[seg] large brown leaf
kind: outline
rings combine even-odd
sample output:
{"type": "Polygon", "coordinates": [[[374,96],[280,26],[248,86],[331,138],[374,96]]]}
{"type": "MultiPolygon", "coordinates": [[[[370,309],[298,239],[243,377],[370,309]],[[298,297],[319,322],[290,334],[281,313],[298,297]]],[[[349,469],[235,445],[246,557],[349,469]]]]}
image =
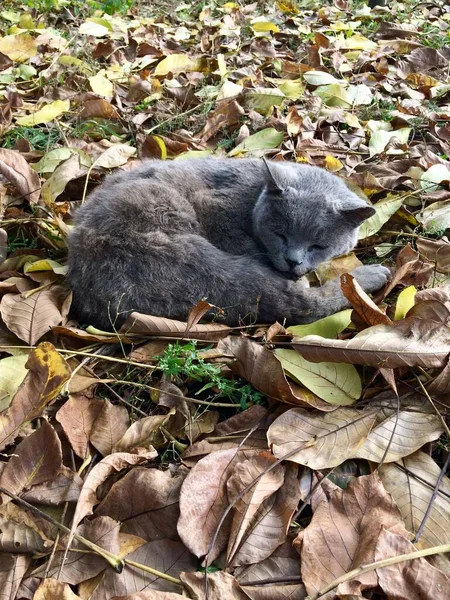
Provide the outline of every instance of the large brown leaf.
{"type": "Polygon", "coordinates": [[[0,305],[0,312],[3,319],[8,328],[29,345],[34,345],[42,336],[51,331],[52,327],[60,324],[64,318],[62,312],[64,302],[67,296],[67,291],[61,286],[53,286],[50,288],[43,289],[27,297],[21,294],[6,294],[2,297],[0,305]]]}
{"type": "Polygon", "coordinates": [[[447,326],[450,318],[450,310],[439,302],[427,301],[413,307],[406,318],[388,325],[379,325],[366,329],[349,340],[332,340],[314,336],[308,336],[294,340],[293,347],[308,360],[316,362],[326,361],[333,362],[342,362],[379,367],[392,368],[404,366],[440,367],[444,365],[450,352],[450,331],[447,326]]]}
{"type": "Polygon", "coordinates": [[[418,249],[423,256],[436,265],[436,270],[442,273],[449,274],[450,272],[450,242],[446,239],[434,240],[423,238],[419,238],[416,243],[418,249]]]}
{"type": "Polygon", "coordinates": [[[178,504],[181,485],[184,478],[183,474],[171,476],[169,471],[163,471],[153,468],[135,467],[113,486],[96,510],[95,515],[107,515],[121,522],[123,532],[139,536],[148,541],[166,538],[178,540],[177,525],[179,514],[179,508],[178,504]]]}
{"type": "Polygon", "coordinates": [[[80,600],[80,597],[74,593],[68,585],[52,578],[45,578],[39,586],[34,595],[32,600],[49,600],[51,597],[55,600],[80,600]]]}
{"type": "MultiPolygon", "coordinates": [[[[42,425],[33,433],[25,438],[17,447],[0,475],[0,486],[17,495],[29,487],[49,481],[57,476],[62,465],[62,453],[60,441],[54,429],[47,421],[43,421],[42,425]]],[[[3,496],[3,504],[11,501],[9,497],[3,496]]]]}
{"type": "Polygon", "coordinates": [[[2,599],[8,600],[12,600],[16,598],[16,593],[30,563],[30,558],[24,554],[15,554],[1,553],[0,551],[0,587],[2,599]]]}
{"type": "MultiPolygon", "coordinates": [[[[337,489],[328,499],[320,504],[314,514],[310,524],[303,533],[301,548],[301,568],[303,581],[309,594],[314,594],[335,579],[362,564],[373,562],[377,540],[383,528],[393,528],[407,535],[402,520],[393,500],[383,487],[378,475],[374,474],[360,477],[346,490],[337,489]]],[[[361,595],[362,590],[375,587],[377,583],[376,572],[370,572],[338,587],[337,593],[361,595]]]]}
{"type": "Polygon", "coordinates": [[[0,173],[15,186],[19,193],[28,199],[33,205],[39,201],[41,185],[39,176],[29,165],[23,156],[17,151],[4,148],[0,148],[0,173]]]}
{"type": "Polygon", "coordinates": [[[158,317],[134,312],[128,317],[118,333],[129,334],[141,334],[147,336],[158,336],[215,341],[219,340],[228,335],[231,330],[228,326],[218,323],[198,324],[194,325],[188,329],[188,323],[162,317],[158,317]]]}
{"type": "Polygon", "coordinates": [[[13,441],[17,436],[21,427],[26,421],[30,421],[40,415],[46,406],[55,399],[65,382],[69,379],[70,371],[66,362],[49,342],[44,342],[31,352],[26,365],[29,371],[23,383],[14,397],[10,407],[0,415],[0,450],[13,441]]]}
{"type": "MultiPolygon", "coordinates": [[[[248,600],[247,596],[240,587],[237,581],[231,574],[222,571],[208,574],[208,600],[248,600]]],[[[181,579],[195,600],[203,600],[205,597],[204,589],[205,583],[205,574],[196,572],[194,573],[181,573],[181,579]]]]}
{"type": "Polygon", "coordinates": [[[99,414],[103,409],[105,400],[97,398],[88,398],[80,394],[71,396],[56,413],[56,419],[61,425],[68,439],[75,454],[84,460],[89,455],[89,443],[94,423],[99,414]]]}

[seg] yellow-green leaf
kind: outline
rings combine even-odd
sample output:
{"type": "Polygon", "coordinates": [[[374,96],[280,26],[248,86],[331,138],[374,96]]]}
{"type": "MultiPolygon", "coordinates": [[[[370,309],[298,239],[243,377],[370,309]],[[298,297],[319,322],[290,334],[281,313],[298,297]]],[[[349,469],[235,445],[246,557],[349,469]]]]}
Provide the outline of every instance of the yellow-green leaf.
{"type": "Polygon", "coordinates": [[[228,153],[228,156],[234,156],[245,152],[249,152],[267,149],[273,149],[278,147],[282,141],[284,136],[283,132],[279,132],[274,128],[266,128],[248,137],[240,144],[228,153]]]}
{"type": "Polygon", "coordinates": [[[20,34],[16,35],[12,35],[6,36],[0,39],[0,52],[4,54],[13,61],[18,62],[24,62],[30,58],[36,56],[38,44],[32,36],[28,34],[20,34]]]}
{"type": "Polygon", "coordinates": [[[372,41],[358,33],[356,33],[350,37],[346,38],[342,38],[339,42],[339,46],[346,49],[353,50],[372,50],[378,47],[377,43],[372,41]]]}
{"type": "Polygon", "coordinates": [[[301,80],[285,80],[278,84],[278,89],[289,99],[294,101],[299,99],[303,94],[305,88],[301,80]]]}
{"type": "Polygon", "coordinates": [[[93,92],[101,96],[107,97],[111,97],[114,91],[114,87],[111,81],[104,76],[99,73],[94,76],[88,78],[90,86],[93,92]]]}
{"type": "Polygon", "coordinates": [[[200,61],[196,59],[192,59],[185,54],[172,54],[163,59],[155,68],[154,75],[161,76],[167,75],[169,73],[178,74],[184,72],[197,71],[200,66],[200,61]]]}
{"type": "Polygon", "coordinates": [[[85,21],[79,28],[79,33],[86,35],[91,35],[97,37],[103,37],[111,32],[111,24],[105,19],[94,18],[90,18],[85,21]]]}
{"type": "Polygon", "coordinates": [[[297,337],[303,337],[307,335],[318,335],[327,338],[336,338],[338,334],[345,330],[351,324],[351,309],[347,309],[321,319],[312,323],[292,326],[287,329],[288,333],[292,334],[297,337]]]}
{"type": "Polygon", "coordinates": [[[251,25],[252,29],[256,32],[266,32],[271,31],[277,34],[280,30],[278,26],[274,23],[269,21],[261,20],[260,20],[253,22],[251,25]]]}
{"type": "Polygon", "coordinates": [[[11,401],[18,388],[23,381],[27,373],[25,365],[28,359],[28,353],[16,355],[5,358],[0,361],[0,413],[8,407],[11,401]]]}
{"type": "Polygon", "coordinates": [[[325,104],[329,106],[349,107],[352,103],[351,99],[346,90],[344,86],[338,83],[333,84],[320,86],[313,92],[313,95],[321,97],[325,104]]]}
{"type": "Polygon", "coordinates": [[[159,157],[163,160],[166,160],[167,156],[167,148],[165,143],[163,139],[160,137],[156,135],[152,135],[151,138],[156,142],[160,149],[161,153],[161,157],[159,157]]]}
{"type": "Polygon", "coordinates": [[[328,73],[321,71],[308,71],[303,74],[304,79],[311,85],[317,86],[324,85],[338,84],[347,85],[347,82],[344,80],[338,80],[332,75],[328,73]]]}
{"type": "Polygon", "coordinates": [[[359,230],[358,239],[364,239],[378,232],[383,225],[389,220],[402,205],[405,197],[394,194],[389,194],[373,206],[376,212],[376,213],[362,224],[359,230]]]}
{"type": "Polygon", "coordinates": [[[34,126],[40,124],[47,123],[52,121],[70,109],[70,100],[57,100],[44,106],[40,109],[28,116],[19,118],[16,120],[16,124],[24,126],[34,126]]]}
{"type": "Polygon", "coordinates": [[[57,148],[45,154],[38,162],[31,165],[34,171],[38,173],[52,173],[57,167],[60,163],[67,159],[73,154],[73,150],[68,148],[57,148]]]}
{"type": "Polygon", "coordinates": [[[281,106],[285,97],[284,93],[277,88],[256,88],[248,91],[245,97],[248,106],[264,114],[273,109],[273,106],[281,106]]]}
{"type": "Polygon", "coordinates": [[[34,272],[51,271],[57,274],[66,274],[67,270],[67,266],[63,266],[58,262],[54,260],[50,259],[42,259],[32,262],[28,262],[25,264],[23,269],[24,273],[34,272]]]}
{"type": "Polygon", "coordinates": [[[398,297],[395,310],[395,314],[394,319],[397,320],[403,319],[411,308],[414,306],[415,301],[415,297],[417,290],[415,286],[411,285],[401,291],[398,297]]]}
{"type": "MultiPolygon", "coordinates": [[[[401,144],[407,144],[411,130],[412,129],[407,127],[391,131],[387,131],[380,129],[373,132],[369,144],[369,150],[371,156],[381,153],[385,150],[391,139],[396,138],[400,141],[401,144]]],[[[393,149],[387,152],[393,154],[400,154],[404,152],[400,149],[393,149]]]]}
{"type": "Polygon", "coordinates": [[[309,362],[294,350],[282,350],[275,350],[275,355],[288,375],[303,385],[322,399],[330,404],[344,406],[352,404],[360,397],[362,390],[361,380],[355,367],[351,364],[322,362],[318,363],[309,362]]]}

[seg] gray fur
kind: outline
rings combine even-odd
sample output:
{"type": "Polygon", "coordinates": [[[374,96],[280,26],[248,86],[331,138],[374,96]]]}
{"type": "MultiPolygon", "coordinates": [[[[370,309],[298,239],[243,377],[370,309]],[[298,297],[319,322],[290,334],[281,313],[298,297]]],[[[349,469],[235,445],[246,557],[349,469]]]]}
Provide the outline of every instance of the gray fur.
{"type": "MultiPolygon", "coordinates": [[[[74,229],[69,238],[69,280],[74,290],[74,310],[80,321],[106,329],[119,325],[130,311],[186,320],[189,309],[203,298],[225,310],[225,323],[235,325],[250,319],[269,323],[275,320],[296,323],[310,322],[342,309],[348,305],[340,290],[339,281],[330,281],[320,288],[307,288],[297,278],[327,260],[350,251],[356,245],[358,226],[375,211],[357,197],[338,177],[318,168],[304,165],[248,159],[194,159],[174,162],[149,161],[133,171],[109,176],[76,214],[74,229]]],[[[390,272],[379,264],[357,268],[353,273],[366,291],[371,292],[383,286],[390,272]]]]}

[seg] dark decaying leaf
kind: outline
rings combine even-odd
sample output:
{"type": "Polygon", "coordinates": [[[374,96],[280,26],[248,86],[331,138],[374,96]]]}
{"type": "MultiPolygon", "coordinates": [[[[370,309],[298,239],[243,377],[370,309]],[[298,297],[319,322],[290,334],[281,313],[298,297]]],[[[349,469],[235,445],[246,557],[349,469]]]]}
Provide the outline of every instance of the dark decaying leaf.
{"type": "Polygon", "coordinates": [[[41,185],[39,176],[29,165],[22,155],[17,151],[4,148],[0,148],[0,173],[9,181],[14,185],[18,192],[29,200],[31,204],[35,204],[39,201],[41,185]]]}

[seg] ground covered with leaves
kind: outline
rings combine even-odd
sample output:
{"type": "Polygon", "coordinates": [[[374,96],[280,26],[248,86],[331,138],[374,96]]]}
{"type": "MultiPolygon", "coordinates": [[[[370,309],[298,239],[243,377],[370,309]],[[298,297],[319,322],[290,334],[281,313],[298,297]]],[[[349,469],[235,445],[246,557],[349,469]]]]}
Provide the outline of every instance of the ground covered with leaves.
{"type": "Polygon", "coordinates": [[[449,600],[450,592],[450,484],[448,480],[450,387],[450,244],[446,236],[450,223],[450,8],[440,1],[395,3],[372,10],[363,3],[282,0],[256,3],[204,1],[195,3],[56,0],[4,2],[0,16],[0,452],[0,595],[2,599],[171,600],[182,598],[218,600],[348,598],[449,600]],[[236,157],[252,156],[317,165],[336,173],[374,205],[377,213],[364,224],[356,252],[327,263],[310,276],[312,286],[338,276],[352,308],[317,322],[285,329],[282,323],[234,329],[201,321],[209,306],[205,301],[194,307],[186,323],[134,313],[118,333],[104,333],[70,318],[71,295],[64,279],[67,266],[66,241],[75,209],[110,170],[134,168],[143,159],[183,160],[208,155],[236,157]],[[361,263],[380,262],[392,268],[392,281],[371,300],[347,273],[361,263]]]}

